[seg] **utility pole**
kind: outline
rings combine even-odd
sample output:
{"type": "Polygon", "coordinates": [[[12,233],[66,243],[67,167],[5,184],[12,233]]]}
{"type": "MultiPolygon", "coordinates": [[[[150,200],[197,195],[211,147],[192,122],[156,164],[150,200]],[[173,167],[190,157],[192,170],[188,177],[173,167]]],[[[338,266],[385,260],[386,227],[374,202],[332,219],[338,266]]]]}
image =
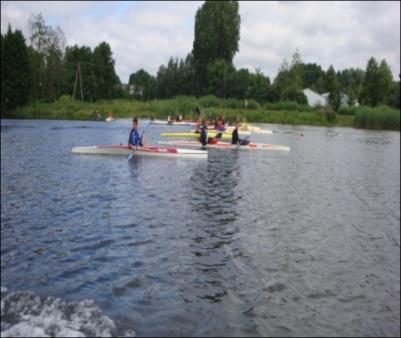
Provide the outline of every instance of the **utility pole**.
{"type": "Polygon", "coordinates": [[[224,64],[224,102],[226,98],[226,61],[224,64]]]}
{"type": "Polygon", "coordinates": [[[79,73],[80,80],[81,94],[81,98],[82,102],[84,100],[83,95],[82,79],[82,75],[80,65],[80,63],[78,63],[79,73]]]}
{"type": "Polygon", "coordinates": [[[76,75],[74,83],[73,92],[73,97],[75,100],[76,93],[76,89],[78,81],[78,76],[80,80],[81,101],[82,100],[83,102],[83,92],[82,81],[82,77],[80,65],[80,62],[78,62],[77,67],[76,75]]]}
{"type": "MultiPolygon", "coordinates": [[[[73,99],[75,99],[76,92],[76,88],[78,80],[78,76],[79,68],[77,67],[75,79],[73,89],[73,99]]],[[[78,64],[79,66],[79,63],[78,64]]]]}

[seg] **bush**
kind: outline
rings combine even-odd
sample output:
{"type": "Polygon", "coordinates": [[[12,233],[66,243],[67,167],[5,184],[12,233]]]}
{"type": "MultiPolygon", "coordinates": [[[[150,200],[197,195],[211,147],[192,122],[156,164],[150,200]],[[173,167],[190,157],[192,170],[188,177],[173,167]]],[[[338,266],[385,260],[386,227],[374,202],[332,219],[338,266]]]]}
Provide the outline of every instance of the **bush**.
{"type": "Polygon", "coordinates": [[[62,95],[58,100],[62,102],[65,102],[72,101],[72,97],[69,95],[62,95]]]}
{"type": "Polygon", "coordinates": [[[247,108],[250,109],[258,109],[260,108],[260,104],[256,101],[252,99],[250,99],[249,101],[248,99],[247,108]]]}
{"type": "Polygon", "coordinates": [[[327,107],[323,109],[323,113],[325,118],[328,122],[335,122],[336,120],[336,112],[332,109],[327,107]]]}
{"type": "Polygon", "coordinates": [[[351,116],[355,115],[355,114],[357,107],[355,106],[350,106],[348,107],[342,107],[338,110],[338,114],[341,115],[347,115],[351,116]]]}
{"type": "Polygon", "coordinates": [[[230,98],[231,99],[226,99],[225,103],[225,107],[227,108],[234,109],[243,109],[244,107],[244,103],[245,102],[234,99],[230,98]]]}
{"type": "Polygon", "coordinates": [[[199,99],[199,105],[206,108],[213,107],[222,107],[223,105],[221,101],[223,100],[213,95],[209,95],[199,99]]]}
{"type": "Polygon", "coordinates": [[[389,107],[389,106],[382,105],[375,107],[370,107],[362,106],[357,108],[354,120],[354,127],[359,128],[373,129],[392,130],[400,130],[400,110],[389,107]]]}
{"type": "Polygon", "coordinates": [[[299,104],[293,101],[279,101],[281,102],[273,103],[267,103],[263,105],[263,108],[267,110],[278,111],[293,111],[308,112],[312,112],[313,108],[308,106],[308,105],[299,104]]]}
{"type": "Polygon", "coordinates": [[[301,92],[298,92],[296,95],[296,102],[300,105],[307,105],[308,103],[308,102],[307,98],[305,94],[301,92]]]}

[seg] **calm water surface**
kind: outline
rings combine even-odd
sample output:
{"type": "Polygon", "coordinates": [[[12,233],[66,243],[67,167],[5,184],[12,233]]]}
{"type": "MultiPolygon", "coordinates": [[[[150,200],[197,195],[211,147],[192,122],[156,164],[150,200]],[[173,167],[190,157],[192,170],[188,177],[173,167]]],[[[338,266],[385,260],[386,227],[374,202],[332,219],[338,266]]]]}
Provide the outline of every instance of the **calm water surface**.
{"type": "MultiPolygon", "coordinates": [[[[292,148],[290,152],[231,150],[210,150],[208,160],[137,157],[130,161],[124,156],[73,155],[70,148],[76,146],[127,142],[131,124],[128,119],[112,122],[1,120],[1,247],[2,331],[18,328],[25,319],[15,316],[17,306],[29,308],[34,296],[40,307],[46,308],[46,296],[51,304],[46,311],[75,313],[77,303],[89,298],[97,310],[88,319],[95,326],[100,315],[108,326],[105,335],[135,334],[141,336],[395,336],[400,333],[400,133],[317,127],[264,125],[275,132],[271,135],[251,135],[253,141],[286,145],[292,148]]],[[[186,131],[189,127],[153,125],[145,133],[148,142],[157,143],[161,131],[186,131]]],[[[77,331],[86,334],[94,333],[78,323],[77,331]]]]}

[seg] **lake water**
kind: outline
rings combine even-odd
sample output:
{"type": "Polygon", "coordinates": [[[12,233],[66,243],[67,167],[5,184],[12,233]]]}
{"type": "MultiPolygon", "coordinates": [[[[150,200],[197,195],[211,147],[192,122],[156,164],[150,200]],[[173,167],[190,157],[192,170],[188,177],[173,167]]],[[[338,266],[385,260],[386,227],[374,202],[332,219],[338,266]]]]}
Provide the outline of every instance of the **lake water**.
{"type": "MultiPolygon", "coordinates": [[[[271,135],[251,135],[252,141],[285,145],[291,148],[290,152],[231,150],[209,150],[208,159],[153,158],[136,156],[129,162],[125,156],[78,155],[71,154],[71,147],[78,146],[127,142],[131,124],[130,120],[118,120],[111,123],[86,121],[1,120],[1,335],[75,335],[202,336],[398,336],[400,331],[400,133],[337,128],[272,125],[260,125],[274,131],[271,135]]],[[[152,125],[145,133],[148,142],[158,144],[160,131],[189,131],[190,127],[152,125]]]]}

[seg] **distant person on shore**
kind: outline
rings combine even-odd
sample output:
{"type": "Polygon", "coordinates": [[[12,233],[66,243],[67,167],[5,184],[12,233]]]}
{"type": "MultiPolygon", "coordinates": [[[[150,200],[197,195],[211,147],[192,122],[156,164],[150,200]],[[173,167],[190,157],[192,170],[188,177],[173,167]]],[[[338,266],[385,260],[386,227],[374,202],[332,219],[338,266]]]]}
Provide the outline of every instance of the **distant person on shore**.
{"type": "Polygon", "coordinates": [[[97,108],[92,114],[92,117],[97,120],[102,118],[102,116],[97,108]]]}
{"type": "Polygon", "coordinates": [[[108,113],[108,117],[106,118],[106,122],[108,122],[113,121],[112,112],[113,111],[109,111],[108,113]]]}
{"type": "Polygon", "coordinates": [[[177,122],[181,122],[183,118],[182,114],[178,112],[177,113],[175,116],[175,121],[177,122]]]}
{"type": "Polygon", "coordinates": [[[167,120],[168,125],[169,124],[173,124],[174,120],[172,120],[170,115],[168,115],[167,120]]]}
{"type": "Polygon", "coordinates": [[[134,149],[140,147],[138,146],[143,146],[143,132],[140,136],[138,129],[139,125],[138,119],[135,117],[133,119],[133,125],[129,135],[128,146],[130,149],[134,149]]]}

